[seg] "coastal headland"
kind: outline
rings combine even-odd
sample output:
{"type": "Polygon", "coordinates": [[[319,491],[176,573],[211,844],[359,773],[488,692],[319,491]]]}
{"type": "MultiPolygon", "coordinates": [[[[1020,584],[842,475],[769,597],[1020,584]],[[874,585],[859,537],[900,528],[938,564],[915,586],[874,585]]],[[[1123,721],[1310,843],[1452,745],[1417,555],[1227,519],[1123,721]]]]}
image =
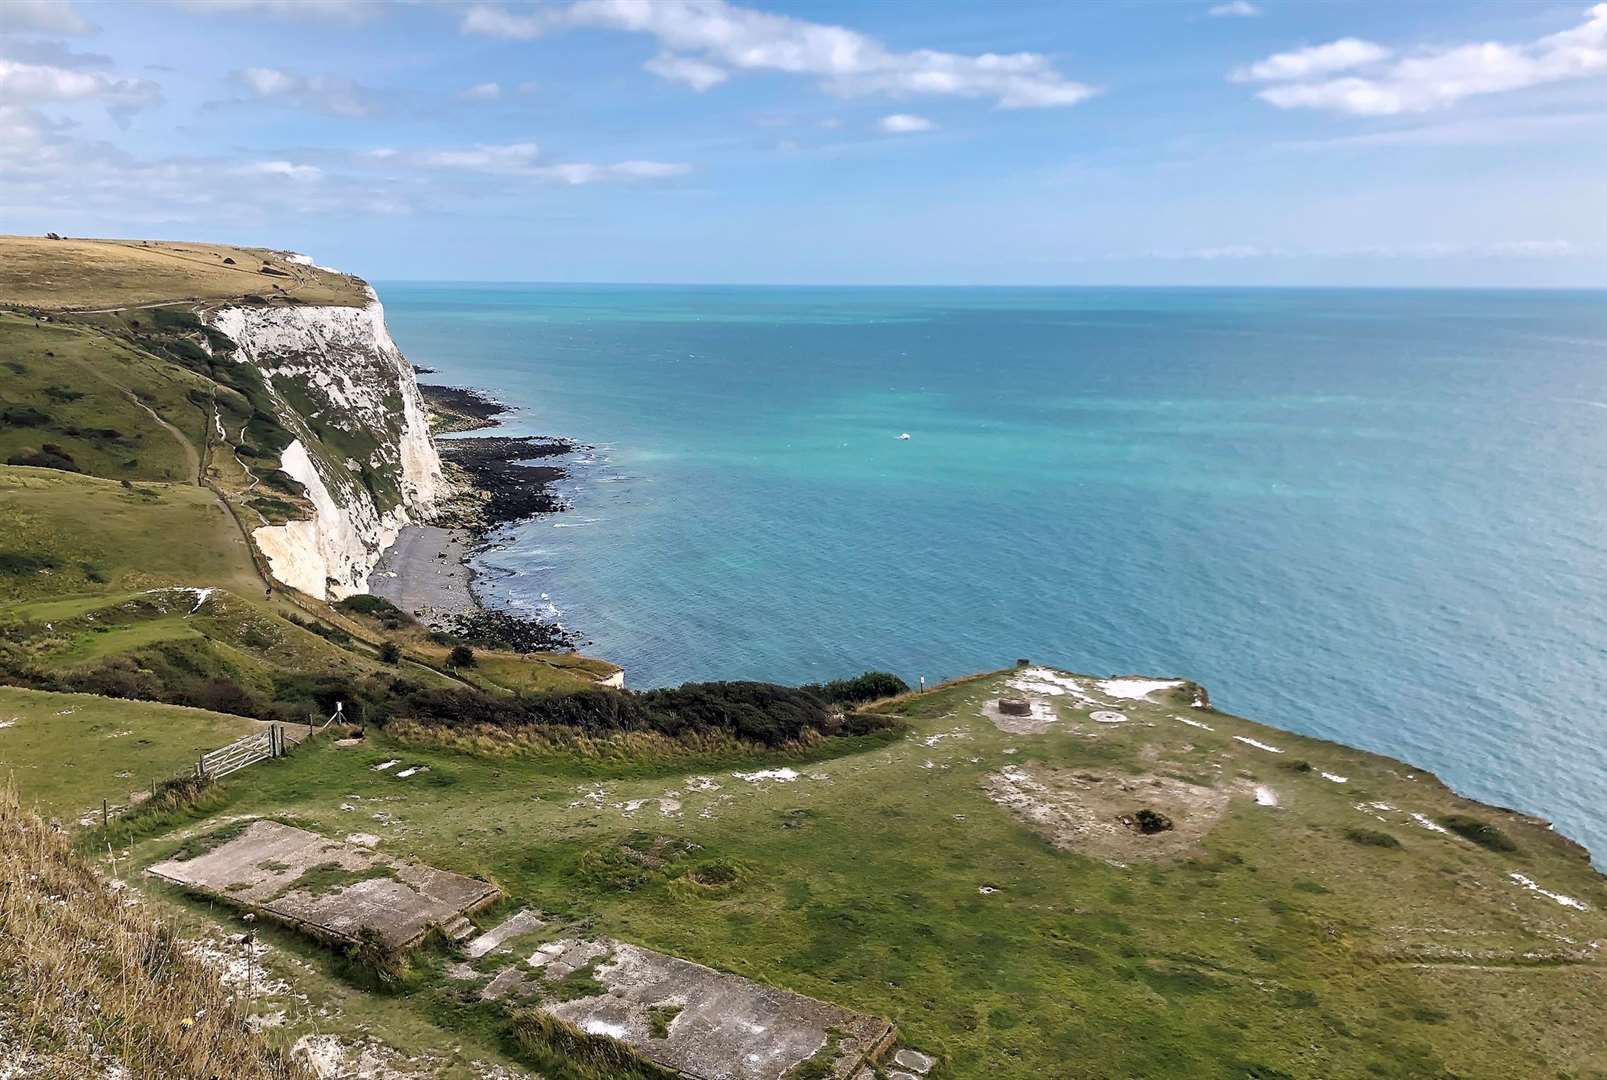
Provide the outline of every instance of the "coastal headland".
{"type": "MultiPolygon", "coordinates": [[[[996,1077],[1442,1078],[1607,1076],[1607,878],[1543,820],[1469,800],[1410,764],[1222,712],[1186,677],[1077,674],[1044,657],[914,692],[882,671],[801,687],[741,680],[626,692],[613,665],[575,653],[553,628],[475,605],[462,556],[508,523],[562,508],[552,489],[569,442],[442,436],[368,286],[289,252],[218,245],[0,239],[0,774],[0,856],[15,886],[0,931],[0,1060],[51,1070],[277,1077],[847,1080],[996,1077]],[[253,739],[272,748],[226,776],[207,769],[210,751],[253,739]]],[[[455,423],[495,418],[454,393],[455,423]]]]}

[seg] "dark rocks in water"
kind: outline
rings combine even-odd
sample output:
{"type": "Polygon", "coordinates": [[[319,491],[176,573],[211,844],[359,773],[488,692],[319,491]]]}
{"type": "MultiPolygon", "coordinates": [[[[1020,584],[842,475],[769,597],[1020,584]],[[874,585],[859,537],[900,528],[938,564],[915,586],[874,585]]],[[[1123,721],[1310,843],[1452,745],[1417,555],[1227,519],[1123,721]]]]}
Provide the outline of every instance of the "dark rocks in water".
{"type": "Polygon", "coordinates": [[[564,469],[554,466],[533,466],[522,462],[566,455],[580,448],[567,440],[530,437],[475,437],[438,440],[440,457],[466,472],[474,486],[486,493],[487,499],[481,511],[482,527],[486,529],[565,509],[564,503],[549,489],[552,484],[566,475],[564,469]]]}
{"type": "Polygon", "coordinates": [[[551,651],[568,651],[583,644],[579,637],[555,624],[498,610],[481,610],[470,613],[449,616],[443,621],[454,640],[484,648],[524,653],[551,651]]]}
{"type": "Polygon", "coordinates": [[[496,417],[511,411],[509,407],[473,389],[420,383],[419,390],[427,405],[434,411],[451,420],[451,430],[469,430],[496,426],[496,417]]]}

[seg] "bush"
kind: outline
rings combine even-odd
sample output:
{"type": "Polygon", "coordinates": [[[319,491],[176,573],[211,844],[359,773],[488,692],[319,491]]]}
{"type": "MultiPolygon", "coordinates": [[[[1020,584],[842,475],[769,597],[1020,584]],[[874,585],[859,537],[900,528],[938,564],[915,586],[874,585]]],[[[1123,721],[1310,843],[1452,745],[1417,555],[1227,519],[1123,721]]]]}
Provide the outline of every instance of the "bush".
{"type": "Polygon", "coordinates": [[[871,671],[853,678],[829,682],[823,685],[814,684],[800,688],[834,704],[856,705],[867,701],[894,696],[909,692],[910,686],[897,676],[887,672],[871,671]]]}
{"type": "Polygon", "coordinates": [[[401,649],[396,642],[387,640],[382,643],[379,649],[379,658],[382,662],[394,665],[400,662],[402,655],[401,649]]]}
{"type": "Polygon", "coordinates": [[[0,425],[12,427],[33,427],[42,426],[49,423],[49,417],[31,406],[23,405],[7,407],[0,411],[0,425]]]}
{"type": "Polygon", "coordinates": [[[63,448],[55,444],[45,444],[40,450],[26,448],[10,456],[7,460],[7,465],[53,469],[66,472],[79,473],[83,471],[63,448]]]}
{"type": "Polygon", "coordinates": [[[453,668],[474,667],[477,662],[473,649],[466,645],[456,645],[451,649],[447,661],[448,666],[453,668]]]}
{"type": "Polygon", "coordinates": [[[393,603],[383,598],[369,594],[355,594],[341,600],[334,605],[336,609],[346,613],[365,616],[377,619],[389,629],[396,629],[415,621],[393,603]]]}
{"type": "Polygon", "coordinates": [[[1345,831],[1345,837],[1352,842],[1360,845],[1388,849],[1400,849],[1402,846],[1398,839],[1392,835],[1378,830],[1362,828],[1350,828],[1345,831]]]}
{"type": "Polygon", "coordinates": [[[1499,852],[1514,852],[1518,850],[1517,845],[1499,829],[1494,825],[1470,816],[1453,814],[1440,818],[1439,823],[1452,832],[1488,850],[1499,852]]]}

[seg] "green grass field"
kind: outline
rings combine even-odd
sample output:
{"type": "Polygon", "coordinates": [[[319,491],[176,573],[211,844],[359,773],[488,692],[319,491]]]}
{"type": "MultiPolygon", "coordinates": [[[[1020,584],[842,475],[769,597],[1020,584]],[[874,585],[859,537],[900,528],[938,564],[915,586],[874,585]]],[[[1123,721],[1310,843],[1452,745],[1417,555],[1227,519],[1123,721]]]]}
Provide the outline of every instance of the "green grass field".
{"type": "MultiPolygon", "coordinates": [[[[375,737],[362,749],[311,748],[230,782],[219,814],[287,814],[336,836],[358,828],[381,836],[383,848],[498,882],[513,899],[599,931],[894,1020],[908,1043],[939,1055],[944,1077],[1253,1077],[1596,1076],[1607,1068],[1607,1045],[1580,1033],[1600,1029],[1602,958],[1581,944],[1607,937],[1607,887],[1578,851],[1534,821],[1462,801],[1429,777],[1388,760],[1203,710],[1123,702],[1129,723],[1105,726],[1067,709],[1047,734],[1005,734],[981,713],[1003,675],[908,698],[894,707],[915,726],[911,736],[825,759],[632,763],[481,757],[397,745],[375,737]],[[1134,810],[1151,800],[1152,781],[1184,777],[1224,796],[1224,811],[1198,844],[1171,860],[1148,861],[1143,837],[1118,831],[1114,847],[1056,847],[986,792],[1006,766],[1041,775],[1128,777],[1134,810]],[[1417,823],[1461,812],[1495,824],[1518,850],[1498,853],[1417,823]],[[1513,872],[1589,906],[1575,911],[1518,883],[1513,872]],[[405,780],[372,766],[391,757],[429,768],[405,780]],[[795,780],[744,780],[733,772],[792,767],[795,780]],[[648,870],[629,852],[683,852],[648,870]],[[1358,841],[1359,829],[1395,837],[1398,848],[1358,841]],[[1275,790],[1279,806],[1258,805],[1255,786],[1275,790]],[[1278,755],[1233,739],[1237,734],[1283,749],[1278,755]]],[[[495,1025],[438,979],[411,992],[408,1045],[420,1046],[419,1022],[495,1025]]],[[[166,855],[176,843],[159,837],[137,846],[141,863],[166,855]]]]}
{"type": "Polygon", "coordinates": [[[193,766],[198,755],[258,729],[255,722],[234,716],[183,707],[111,699],[84,694],[61,694],[0,686],[0,776],[15,784],[23,805],[37,808],[42,815],[75,821],[92,810],[97,817],[103,799],[114,807],[129,805],[131,794],[147,790],[153,780],[160,781],[193,766]]]}

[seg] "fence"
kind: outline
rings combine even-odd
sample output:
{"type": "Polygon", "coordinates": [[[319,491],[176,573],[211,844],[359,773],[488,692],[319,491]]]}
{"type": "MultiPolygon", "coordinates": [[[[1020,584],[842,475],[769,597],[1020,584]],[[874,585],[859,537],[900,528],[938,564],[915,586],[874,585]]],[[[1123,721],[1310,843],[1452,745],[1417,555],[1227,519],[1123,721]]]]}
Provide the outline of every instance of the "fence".
{"type": "Polygon", "coordinates": [[[279,756],[283,753],[283,737],[278,725],[272,725],[265,729],[244,737],[227,745],[204,754],[196,762],[196,776],[217,779],[262,760],[279,756]]]}

